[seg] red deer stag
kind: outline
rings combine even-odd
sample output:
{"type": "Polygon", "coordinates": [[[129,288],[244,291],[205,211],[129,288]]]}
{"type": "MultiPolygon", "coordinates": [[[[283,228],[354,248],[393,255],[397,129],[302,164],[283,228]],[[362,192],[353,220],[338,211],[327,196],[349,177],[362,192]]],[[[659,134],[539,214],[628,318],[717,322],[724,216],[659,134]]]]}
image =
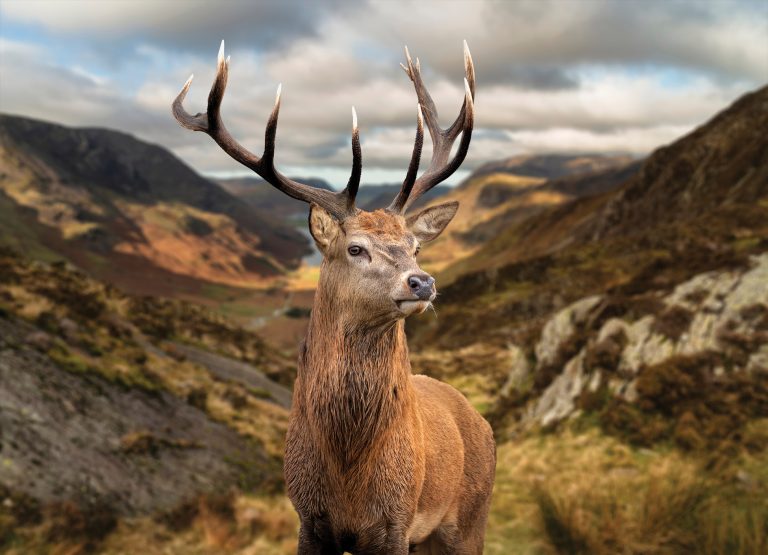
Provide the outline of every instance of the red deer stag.
{"type": "Polygon", "coordinates": [[[402,66],[415,86],[418,101],[416,137],[410,164],[400,192],[388,208],[367,212],[354,207],[361,174],[361,153],[357,120],[353,109],[351,176],[343,192],[331,192],[291,180],[274,168],[275,137],[280,103],[280,88],[266,128],[264,155],[258,157],[236,142],[222,123],[220,107],[227,81],[229,58],[224,59],[222,42],[216,78],[210,92],[206,114],[189,115],[181,105],[192,80],[191,76],[172,105],[175,118],[186,128],[207,133],[230,156],[291,197],[310,203],[309,228],[324,257],[307,333],[299,359],[285,453],[285,476],[288,494],[300,517],[299,554],[375,553],[405,555],[409,550],[424,553],[481,554],[495,471],[495,446],[490,426],[456,389],[433,379],[411,373],[404,323],[406,316],[426,311],[435,297],[434,279],[422,271],[415,260],[420,244],[437,238],[455,214],[459,203],[449,202],[406,216],[404,211],[420,196],[455,172],[466,157],[473,127],[475,79],[472,61],[465,42],[465,98],[457,119],[448,129],[440,129],[435,105],[423,83],[418,59],[413,61],[406,50],[407,65],[402,66]],[[425,122],[434,145],[430,167],[417,179],[425,122]],[[451,158],[451,146],[461,134],[457,152],[451,158]]]}

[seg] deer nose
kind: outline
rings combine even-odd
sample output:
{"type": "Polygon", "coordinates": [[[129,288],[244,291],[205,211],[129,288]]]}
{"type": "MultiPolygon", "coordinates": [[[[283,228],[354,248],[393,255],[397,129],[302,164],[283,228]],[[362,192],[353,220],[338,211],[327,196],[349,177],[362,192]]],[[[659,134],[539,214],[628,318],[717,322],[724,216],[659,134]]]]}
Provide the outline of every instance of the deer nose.
{"type": "Polygon", "coordinates": [[[410,291],[420,299],[418,300],[430,300],[435,290],[434,285],[435,281],[433,277],[425,274],[413,274],[408,277],[407,281],[410,291]]]}

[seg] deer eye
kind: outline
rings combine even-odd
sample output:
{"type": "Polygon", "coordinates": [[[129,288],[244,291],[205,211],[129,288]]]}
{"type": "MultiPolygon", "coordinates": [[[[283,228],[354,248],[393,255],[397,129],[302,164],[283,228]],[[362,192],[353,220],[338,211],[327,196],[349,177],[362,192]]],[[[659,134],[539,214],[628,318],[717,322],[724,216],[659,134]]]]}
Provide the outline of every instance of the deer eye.
{"type": "Polygon", "coordinates": [[[364,252],[364,250],[361,246],[353,245],[348,248],[348,253],[352,256],[358,256],[364,252]]]}
{"type": "Polygon", "coordinates": [[[417,246],[414,253],[414,256],[417,256],[419,254],[421,247],[419,246],[417,246]]]}

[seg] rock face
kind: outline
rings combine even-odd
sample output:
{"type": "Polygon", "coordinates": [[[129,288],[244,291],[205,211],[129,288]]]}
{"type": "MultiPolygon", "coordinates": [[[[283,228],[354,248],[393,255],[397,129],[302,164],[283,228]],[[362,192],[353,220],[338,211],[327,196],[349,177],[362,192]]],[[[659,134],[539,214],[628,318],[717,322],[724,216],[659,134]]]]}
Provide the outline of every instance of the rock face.
{"type": "MultiPolygon", "coordinates": [[[[702,273],[678,285],[672,292],[660,297],[656,312],[636,319],[610,318],[589,330],[588,322],[599,321],[602,296],[592,296],[578,301],[561,310],[547,322],[535,347],[536,365],[530,369],[535,380],[537,375],[551,370],[551,364],[561,364],[557,374],[525,411],[524,423],[550,426],[576,413],[579,399],[586,393],[593,393],[603,388],[611,395],[629,402],[637,401],[637,380],[647,368],[657,366],[675,357],[707,357],[715,362],[710,371],[715,375],[741,372],[768,377],[768,253],[751,258],[751,266],[747,269],[702,273]],[[562,361],[562,353],[573,349],[574,337],[579,334],[577,353],[562,361]]],[[[508,384],[524,384],[517,366],[511,372],[508,384]]],[[[511,386],[501,393],[510,394],[511,386]]]]}
{"type": "Polygon", "coordinates": [[[24,345],[32,327],[0,317],[0,451],[3,463],[0,467],[0,485],[25,494],[43,503],[68,500],[83,506],[101,506],[120,514],[144,513],[171,508],[201,493],[225,490],[238,481],[243,470],[235,461],[248,460],[254,475],[258,475],[260,462],[267,469],[268,456],[226,426],[210,419],[206,413],[167,392],[128,388],[91,374],[81,374],[61,369],[32,345],[24,345]]]}

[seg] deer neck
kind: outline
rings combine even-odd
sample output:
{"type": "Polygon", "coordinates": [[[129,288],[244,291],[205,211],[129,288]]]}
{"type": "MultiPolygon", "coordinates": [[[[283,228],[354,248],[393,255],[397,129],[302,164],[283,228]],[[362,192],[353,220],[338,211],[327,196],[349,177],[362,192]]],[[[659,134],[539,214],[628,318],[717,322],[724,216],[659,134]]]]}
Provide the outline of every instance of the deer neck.
{"type": "Polygon", "coordinates": [[[336,305],[337,296],[321,287],[316,294],[304,348],[299,364],[299,374],[296,386],[299,400],[312,428],[326,448],[334,453],[344,467],[348,467],[371,452],[377,438],[411,411],[414,395],[410,379],[411,372],[403,320],[392,322],[371,322],[361,323],[348,317],[344,308],[336,305]]]}

